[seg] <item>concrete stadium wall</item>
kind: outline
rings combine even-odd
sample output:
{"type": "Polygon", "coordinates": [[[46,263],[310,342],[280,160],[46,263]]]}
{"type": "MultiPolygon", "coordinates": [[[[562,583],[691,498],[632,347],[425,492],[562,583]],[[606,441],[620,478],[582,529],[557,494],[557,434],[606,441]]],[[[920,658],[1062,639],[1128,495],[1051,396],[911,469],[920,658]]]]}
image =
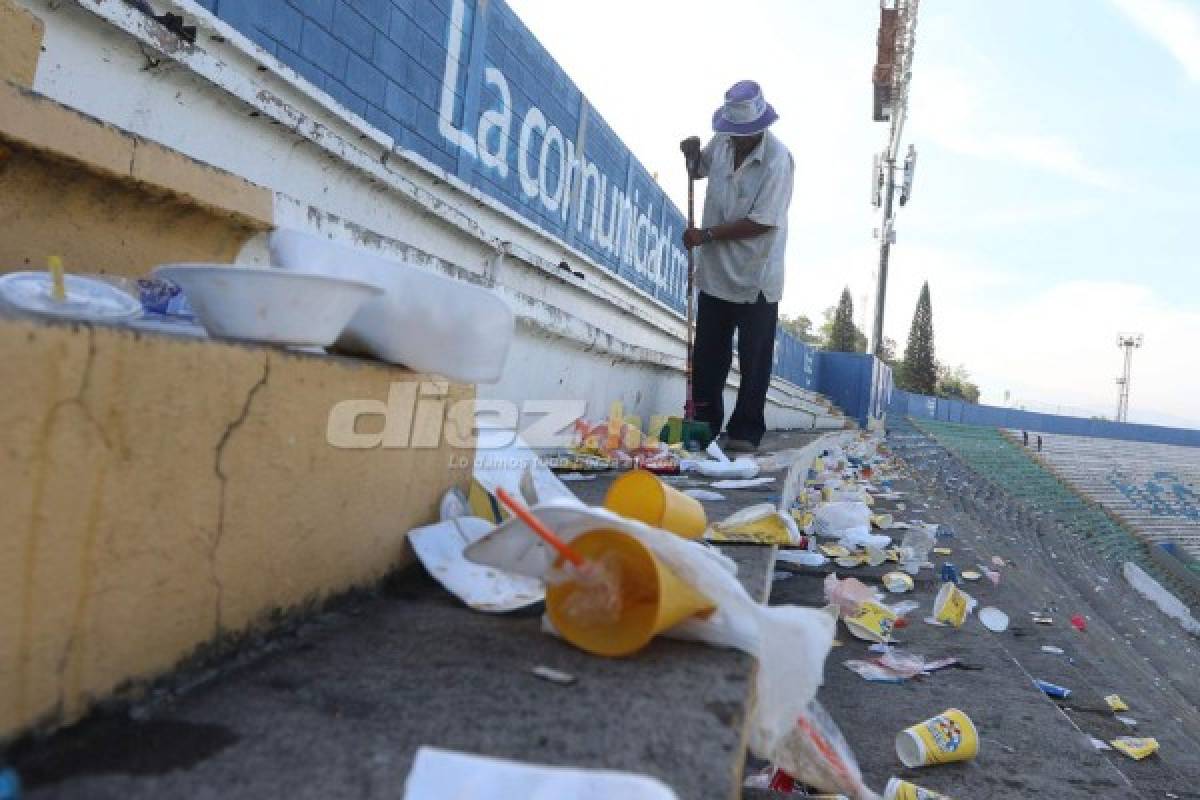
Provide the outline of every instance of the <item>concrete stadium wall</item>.
{"type": "MultiPolygon", "coordinates": [[[[46,324],[0,318],[0,426],[5,432],[0,454],[0,742],[32,726],[76,720],[93,702],[129,684],[166,672],[206,643],[268,621],[272,614],[374,581],[408,561],[405,532],[436,517],[439,498],[450,485],[464,486],[473,450],[454,451],[441,435],[441,415],[414,413],[412,440],[430,447],[343,449],[327,443],[327,425],[333,405],[351,398],[386,400],[392,384],[417,384],[430,378],[386,365],[98,327],[46,324]]],[[[445,406],[474,401],[471,387],[445,386],[445,406]]]]}
{"type": "Polygon", "coordinates": [[[1049,433],[1133,441],[1191,446],[1200,446],[1200,430],[1186,429],[1098,420],[968,403],[894,390],[889,412],[901,415],[976,426],[1019,429],[1049,433]]]}
{"type": "MultiPolygon", "coordinates": [[[[414,2],[206,2],[163,0],[157,8],[182,15],[201,29],[196,45],[184,44],[126,4],[112,0],[79,0],[79,4],[20,0],[46,23],[46,45],[33,87],[51,98],[273,190],[276,222],[495,288],[510,302],[522,322],[503,384],[481,388],[481,397],[563,399],[572,385],[603,386],[609,394],[584,396],[590,414],[601,415],[615,399],[643,418],[675,409],[683,398],[684,332],[678,250],[669,245],[679,234],[676,211],[562,72],[502,3],[414,2]],[[499,129],[487,128],[488,148],[470,155],[465,132],[490,111],[499,113],[500,75],[511,96],[513,115],[505,152],[507,174],[484,157],[500,148],[499,129]],[[585,157],[575,168],[573,196],[553,168],[561,156],[552,126],[585,157]],[[576,370],[606,369],[604,381],[576,372],[567,379],[541,368],[565,348],[582,355],[576,370]],[[593,214],[600,180],[610,213],[619,194],[618,216],[593,214]],[[554,217],[541,194],[544,181],[551,206],[563,186],[563,200],[554,217]],[[618,236],[611,246],[603,229],[592,240],[593,218],[618,236]],[[441,114],[448,96],[452,109],[447,126],[441,114]],[[530,120],[527,147],[521,148],[521,131],[530,120]],[[452,24],[461,4],[463,25],[452,24]],[[384,107],[377,103],[382,79],[384,107]]],[[[801,347],[782,346],[767,417],[780,427],[812,428],[815,415],[775,400],[793,391],[788,378],[808,374],[801,347]]],[[[265,263],[264,241],[256,238],[237,255],[240,263],[265,263]]],[[[731,399],[737,383],[736,370],[727,389],[731,399]]]]}

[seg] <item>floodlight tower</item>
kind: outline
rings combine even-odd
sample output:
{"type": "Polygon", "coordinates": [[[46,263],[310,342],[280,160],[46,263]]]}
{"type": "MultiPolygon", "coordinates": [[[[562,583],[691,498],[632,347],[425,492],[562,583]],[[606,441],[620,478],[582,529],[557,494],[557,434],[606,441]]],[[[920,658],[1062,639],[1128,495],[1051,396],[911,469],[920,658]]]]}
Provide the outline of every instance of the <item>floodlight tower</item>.
{"type": "Polygon", "coordinates": [[[1143,335],[1139,333],[1134,334],[1120,333],[1117,339],[1117,344],[1124,352],[1123,360],[1124,364],[1122,376],[1116,379],[1118,390],[1118,400],[1116,416],[1116,422],[1127,422],[1129,398],[1131,367],[1133,350],[1141,347],[1143,343],[1143,335]]]}
{"type": "Polygon", "coordinates": [[[890,246],[895,243],[895,215],[894,204],[896,189],[900,188],[899,205],[904,206],[910,197],[916,158],[915,148],[910,144],[899,166],[902,132],[908,109],[908,102],[919,0],[880,0],[881,21],[877,37],[877,59],[872,78],[874,89],[874,120],[891,122],[886,149],[875,157],[872,193],[873,206],[883,209],[880,227],[875,231],[880,243],[880,251],[871,346],[871,352],[881,356],[883,349],[883,325],[890,246]],[[902,180],[897,185],[897,172],[902,172],[902,180]]]}

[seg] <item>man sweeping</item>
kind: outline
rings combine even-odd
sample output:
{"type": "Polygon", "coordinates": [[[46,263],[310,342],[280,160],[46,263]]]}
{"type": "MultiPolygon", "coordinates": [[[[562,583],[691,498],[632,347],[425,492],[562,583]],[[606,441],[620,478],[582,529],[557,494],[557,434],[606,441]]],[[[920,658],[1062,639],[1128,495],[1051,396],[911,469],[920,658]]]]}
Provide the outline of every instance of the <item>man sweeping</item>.
{"type": "Polygon", "coordinates": [[[693,395],[696,419],[708,423],[714,433],[721,431],[725,420],[723,391],[732,362],[733,338],[736,331],[741,379],[736,404],[725,431],[723,445],[728,452],[756,452],[766,429],[764,408],[772,370],[777,317],[784,284],[784,260],[787,237],[787,216],[793,190],[794,162],[787,148],[767,129],[779,118],[755,81],[741,81],[730,88],[713,118],[714,136],[703,149],[697,136],[681,143],[694,179],[708,178],[701,228],[689,227],[682,236],[685,247],[694,250],[699,297],[694,355],[693,395]]]}

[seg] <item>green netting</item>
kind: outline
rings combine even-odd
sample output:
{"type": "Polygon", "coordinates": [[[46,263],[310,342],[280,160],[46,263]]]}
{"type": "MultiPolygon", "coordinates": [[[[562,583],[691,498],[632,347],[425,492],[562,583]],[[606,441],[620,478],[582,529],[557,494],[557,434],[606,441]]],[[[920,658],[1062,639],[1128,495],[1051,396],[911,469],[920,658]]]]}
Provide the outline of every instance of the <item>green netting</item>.
{"type": "MultiPolygon", "coordinates": [[[[1030,508],[1053,514],[1057,522],[1074,534],[1085,540],[1108,560],[1115,562],[1132,561],[1167,585],[1176,585],[1175,581],[1151,559],[1145,545],[1129,530],[1107,515],[1101,508],[1078,495],[1053,473],[1035,461],[1026,450],[1007,438],[997,429],[913,419],[912,424],[934,439],[973,470],[1030,508]]],[[[1196,570],[1195,563],[1188,566],[1196,570]]]]}

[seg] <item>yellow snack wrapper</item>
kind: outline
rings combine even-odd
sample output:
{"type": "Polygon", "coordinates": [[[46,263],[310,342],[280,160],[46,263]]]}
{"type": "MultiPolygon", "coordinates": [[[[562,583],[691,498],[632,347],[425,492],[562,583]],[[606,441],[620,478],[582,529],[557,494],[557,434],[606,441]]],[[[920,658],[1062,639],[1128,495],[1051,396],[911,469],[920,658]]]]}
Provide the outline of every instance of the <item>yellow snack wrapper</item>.
{"type": "Polygon", "coordinates": [[[1119,737],[1110,741],[1111,746],[1134,760],[1141,760],[1157,752],[1159,748],[1159,743],[1155,738],[1147,737],[1142,738],[1136,737],[1119,737]]]}

